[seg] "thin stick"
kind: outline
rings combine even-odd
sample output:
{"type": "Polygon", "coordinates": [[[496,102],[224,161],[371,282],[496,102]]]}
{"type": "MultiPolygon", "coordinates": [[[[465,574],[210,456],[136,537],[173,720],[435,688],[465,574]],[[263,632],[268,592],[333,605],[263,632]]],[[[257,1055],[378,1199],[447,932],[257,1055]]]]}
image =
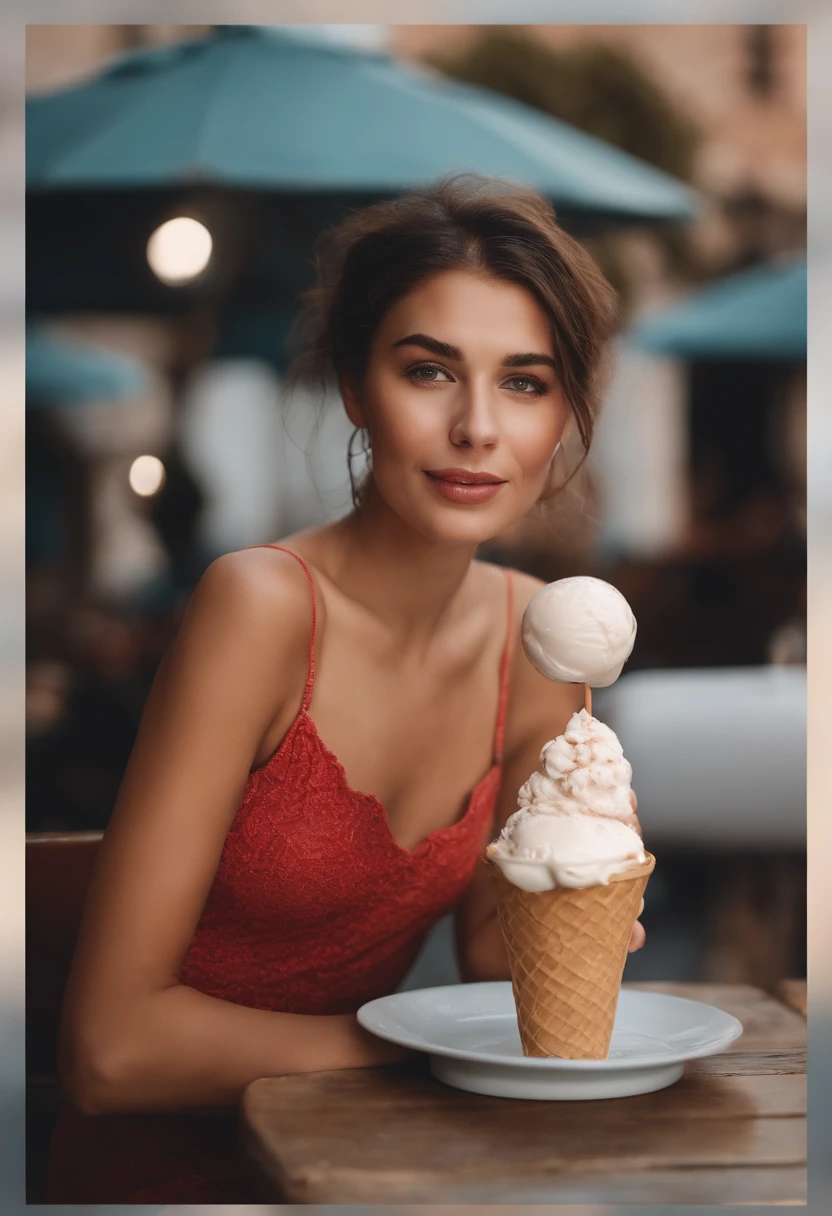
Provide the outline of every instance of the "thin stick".
{"type": "Polygon", "coordinates": [[[592,716],[592,692],[590,686],[586,683],[584,683],[584,706],[587,712],[592,716]]]}

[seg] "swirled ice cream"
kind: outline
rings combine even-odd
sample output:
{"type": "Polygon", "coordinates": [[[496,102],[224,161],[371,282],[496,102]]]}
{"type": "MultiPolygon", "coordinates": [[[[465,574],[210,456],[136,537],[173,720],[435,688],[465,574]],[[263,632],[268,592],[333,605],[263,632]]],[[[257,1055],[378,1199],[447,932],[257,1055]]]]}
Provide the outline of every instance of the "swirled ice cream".
{"type": "Polygon", "coordinates": [[[587,576],[576,576],[558,580],[540,588],[528,603],[521,624],[522,643],[529,661],[544,676],[555,681],[585,683],[593,687],[606,687],[616,680],[633,648],[636,634],[636,620],[625,597],[614,587],[603,580],[587,576]]]}
{"type": "Polygon", "coordinates": [[[629,789],[632,771],[614,732],[584,709],[572,715],[563,734],[545,745],[540,754],[540,766],[519,790],[518,809],[509,818],[498,839],[488,846],[487,856],[513,885],[530,892],[551,890],[557,886],[580,888],[607,884],[613,875],[642,864],[648,859],[638,833],[626,821],[633,815],[629,789]]]}

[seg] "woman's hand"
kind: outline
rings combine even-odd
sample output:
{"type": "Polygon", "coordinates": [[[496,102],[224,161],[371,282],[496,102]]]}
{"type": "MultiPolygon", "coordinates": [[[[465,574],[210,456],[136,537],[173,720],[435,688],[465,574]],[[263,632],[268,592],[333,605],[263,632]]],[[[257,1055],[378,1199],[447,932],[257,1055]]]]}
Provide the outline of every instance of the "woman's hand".
{"type": "Polygon", "coordinates": [[[640,949],[644,946],[646,938],[646,933],[640,921],[636,921],[632,931],[628,948],[628,953],[634,952],[640,949]]]}
{"type": "MultiPolygon", "coordinates": [[[[643,947],[646,939],[646,933],[640,921],[636,921],[632,931],[628,947],[628,953],[634,952],[643,947]]],[[[626,822],[631,826],[641,835],[641,829],[637,814],[637,798],[634,791],[631,791],[630,798],[633,810],[632,815],[626,822]]],[[[643,912],[644,903],[642,899],[639,915],[643,912]]]]}

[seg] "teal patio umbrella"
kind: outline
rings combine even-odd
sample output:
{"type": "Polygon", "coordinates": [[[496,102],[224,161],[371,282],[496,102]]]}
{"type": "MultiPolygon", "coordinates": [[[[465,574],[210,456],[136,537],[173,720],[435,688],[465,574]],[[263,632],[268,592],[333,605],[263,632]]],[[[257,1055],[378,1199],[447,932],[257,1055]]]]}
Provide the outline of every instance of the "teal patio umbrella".
{"type": "Polygon", "coordinates": [[[78,503],[85,500],[78,488],[82,479],[79,462],[54,435],[52,410],[70,409],[86,404],[119,402],[138,396],[147,387],[147,371],[139,361],[121,353],[95,346],[63,335],[56,336],[40,325],[29,325],[26,334],[25,393],[28,415],[26,429],[26,562],[56,559],[66,544],[77,554],[84,551],[83,533],[85,528],[78,503]]]}
{"type": "Polygon", "coordinates": [[[744,359],[789,362],[805,360],[807,337],[807,265],[805,257],[778,263],[768,263],[727,277],[654,314],[641,318],[629,331],[629,339],[635,346],[657,353],[692,359],[744,359]]]}
{"type": "Polygon", "coordinates": [[[62,336],[57,337],[40,328],[28,328],[26,336],[26,407],[69,407],[85,403],[112,402],[138,396],[147,386],[146,371],[140,362],[128,356],[62,336]]]}
{"type": "Polygon", "coordinates": [[[207,184],[294,194],[387,195],[420,186],[449,171],[469,170],[509,178],[535,187],[567,214],[578,214],[600,224],[690,220],[696,212],[696,196],[687,186],[624,152],[519,102],[400,62],[386,54],[298,39],[276,27],[228,26],[203,39],[128,56],[87,83],[27,101],[27,186],[30,191],[129,189],[207,184]]]}

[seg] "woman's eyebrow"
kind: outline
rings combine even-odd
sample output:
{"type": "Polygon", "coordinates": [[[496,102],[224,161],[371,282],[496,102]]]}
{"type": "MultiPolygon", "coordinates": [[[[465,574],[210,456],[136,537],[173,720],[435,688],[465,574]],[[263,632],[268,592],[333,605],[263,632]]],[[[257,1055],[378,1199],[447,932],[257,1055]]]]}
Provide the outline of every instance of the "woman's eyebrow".
{"type": "Polygon", "coordinates": [[[447,359],[462,361],[463,357],[459,348],[450,344],[422,333],[413,333],[394,342],[392,348],[408,345],[418,346],[447,359]]]}
{"type": "Polygon", "coordinates": [[[502,366],[514,368],[535,365],[546,365],[551,367],[552,369],[557,370],[557,365],[555,360],[548,354],[531,352],[506,356],[502,362],[502,366]]]}
{"type": "MultiPolygon", "coordinates": [[[[408,345],[418,346],[442,357],[462,362],[463,356],[461,350],[455,346],[423,333],[413,333],[398,340],[392,344],[392,349],[408,345]]],[[[548,354],[535,352],[526,352],[504,356],[501,365],[505,367],[515,368],[536,365],[547,365],[557,371],[556,361],[548,354]]]]}

